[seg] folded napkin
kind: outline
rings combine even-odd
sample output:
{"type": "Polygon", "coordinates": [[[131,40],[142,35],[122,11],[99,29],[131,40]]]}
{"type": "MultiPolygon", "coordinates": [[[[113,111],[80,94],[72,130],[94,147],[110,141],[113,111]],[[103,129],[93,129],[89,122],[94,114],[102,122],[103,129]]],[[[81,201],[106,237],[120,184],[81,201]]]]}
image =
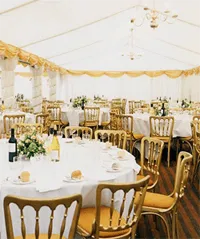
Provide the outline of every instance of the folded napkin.
{"type": "Polygon", "coordinates": [[[47,167],[44,170],[44,167],[40,167],[38,170],[36,177],[36,190],[40,192],[46,192],[59,189],[62,187],[63,181],[63,176],[61,172],[60,174],[61,170],[62,172],[60,163],[48,163],[47,167]]]}

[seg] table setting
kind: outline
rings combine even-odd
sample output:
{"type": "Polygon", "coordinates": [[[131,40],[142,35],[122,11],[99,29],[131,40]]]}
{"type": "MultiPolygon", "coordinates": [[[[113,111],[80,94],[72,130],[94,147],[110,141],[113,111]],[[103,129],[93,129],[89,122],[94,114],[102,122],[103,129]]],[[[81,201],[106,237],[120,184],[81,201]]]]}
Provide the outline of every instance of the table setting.
{"type": "MultiPolygon", "coordinates": [[[[60,149],[60,162],[51,161],[49,154],[44,155],[36,154],[28,160],[21,156],[17,156],[15,161],[11,163],[8,162],[8,143],[0,141],[0,151],[2,152],[0,160],[1,175],[0,180],[0,217],[2,238],[5,238],[5,232],[3,210],[3,200],[5,196],[9,194],[28,197],[37,197],[37,198],[65,196],[80,193],[83,197],[83,207],[95,205],[95,197],[97,185],[102,182],[116,182],[124,183],[136,180],[136,176],[140,170],[140,166],[136,162],[134,156],[124,150],[119,149],[115,146],[112,146],[111,143],[104,143],[86,138],[82,140],[74,138],[69,140],[59,137],[60,149]]],[[[20,220],[16,207],[13,211],[13,215],[15,219],[16,236],[19,234],[20,220]]],[[[34,213],[28,210],[25,210],[25,214],[30,217],[34,213]]],[[[47,223],[43,220],[41,230],[44,230],[47,223]]],[[[41,214],[47,213],[47,208],[41,214]]],[[[54,229],[56,230],[59,226],[56,224],[54,229]]],[[[60,208],[58,215],[63,211],[60,208]]],[[[107,195],[103,200],[107,201],[107,195]]],[[[67,236],[68,231],[66,231],[67,236]]]]}

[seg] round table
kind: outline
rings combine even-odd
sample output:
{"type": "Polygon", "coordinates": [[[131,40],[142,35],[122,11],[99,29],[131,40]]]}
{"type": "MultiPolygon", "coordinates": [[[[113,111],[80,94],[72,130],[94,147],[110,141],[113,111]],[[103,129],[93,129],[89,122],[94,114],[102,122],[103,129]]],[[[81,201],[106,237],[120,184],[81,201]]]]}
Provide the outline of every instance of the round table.
{"type": "MultiPolygon", "coordinates": [[[[172,115],[174,118],[174,124],[173,137],[183,137],[192,136],[191,128],[190,124],[193,116],[188,114],[175,114],[177,115],[172,115]]],[[[149,136],[150,134],[150,128],[149,119],[150,115],[147,113],[135,113],[131,115],[134,117],[133,125],[134,133],[137,133],[142,134],[146,136],[149,136]]]]}
{"type": "MultiPolygon", "coordinates": [[[[49,198],[67,196],[74,194],[81,194],[83,198],[83,207],[91,206],[95,206],[96,189],[97,185],[102,182],[118,182],[122,183],[129,182],[133,182],[136,178],[136,176],[140,169],[140,167],[136,162],[134,157],[126,151],[125,160],[121,161],[117,156],[118,149],[114,147],[110,149],[106,149],[106,145],[103,143],[92,141],[81,142],[80,144],[74,143],[69,143],[67,139],[59,139],[61,147],[60,162],[52,162],[45,157],[38,161],[34,159],[29,162],[24,164],[24,170],[29,170],[35,182],[25,185],[19,185],[13,184],[13,178],[16,178],[19,173],[22,169],[17,167],[15,163],[8,163],[8,144],[3,141],[0,141],[0,150],[1,154],[0,161],[1,176],[0,199],[0,222],[2,239],[6,238],[5,233],[3,206],[3,200],[5,196],[9,194],[28,197],[39,198],[49,198]],[[63,181],[66,175],[71,175],[71,172],[80,169],[84,176],[83,181],[75,183],[71,181],[67,182],[63,181]],[[117,172],[108,172],[113,162],[118,162],[121,166],[121,171],[117,172]]],[[[29,208],[25,208],[25,217],[30,219],[27,225],[27,233],[33,232],[33,228],[35,217],[34,211],[29,208]]],[[[40,232],[45,232],[48,226],[49,221],[46,220],[50,212],[48,208],[43,208],[40,215],[41,225],[40,232]]],[[[12,216],[14,220],[15,235],[20,235],[20,220],[18,208],[12,206],[12,216]]],[[[59,218],[54,225],[54,233],[58,233],[60,226],[60,221],[63,215],[63,209],[61,206],[54,216],[59,218]]],[[[105,205],[108,200],[109,196],[106,193],[103,202],[105,205]]],[[[73,208],[71,210],[68,217],[69,223],[71,222],[73,208]]],[[[67,237],[69,227],[66,228],[65,235],[67,237]]]]}

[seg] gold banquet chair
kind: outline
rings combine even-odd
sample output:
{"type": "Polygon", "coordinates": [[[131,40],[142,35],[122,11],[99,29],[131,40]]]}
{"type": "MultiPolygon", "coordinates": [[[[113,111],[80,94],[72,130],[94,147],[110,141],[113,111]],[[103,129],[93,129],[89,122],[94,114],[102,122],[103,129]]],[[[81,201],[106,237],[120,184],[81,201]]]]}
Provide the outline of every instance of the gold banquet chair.
{"type": "Polygon", "coordinates": [[[193,157],[193,167],[192,182],[194,179],[196,175],[197,177],[197,171],[200,161],[200,120],[193,120],[191,123],[192,136],[193,142],[193,153],[192,151],[193,157]]]}
{"type": "Polygon", "coordinates": [[[48,106],[47,105],[47,110],[49,114],[49,119],[51,123],[52,124],[57,126],[59,130],[63,127],[68,125],[68,122],[67,121],[63,121],[61,118],[61,107],[58,105],[54,105],[56,104],[48,106]]]}
{"type": "Polygon", "coordinates": [[[165,117],[154,116],[150,116],[149,120],[150,122],[150,137],[153,137],[162,140],[164,143],[168,145],[168,153],[167,157],[168,167],[170,166],[170,160],[171,142],[173,137],[174,121],[174,117],[170,117],[165,116],[165,117]]]}
{"type": "Polygon", "coordinates": [[[162,219],[166,228],[167,232],[167,238],[169,239],[173,238],[174,239],[178,239],[179,237],[178,226],[178,204],[180,200],[184,195],[184,191],[186,187],[189,175],[191,162],[192,160],[192,156],[190,153],[184,152],[180,152],[178,156],[176,171],[174,188],[173,192],[169,195],[165,195],[156,193],[148,192],[146,193],[143,205],[142,211],[142,215],[153,215],[157,216],[162,219]],[[168,219],[171,221],[172,229],[170,234],[169,222],[166,217],[168,215],[168,219]]]}
{"type": "Polygon", "coordinates": [[[19,124],[14,124],[13,127],[15,130],[17,138],[18,137],[26,133],[31,133],[36,132],[38,134],[42,134],[43,130],[43,128],[42,124],[36,124],[38,123],[33,124],[21,123],[17,123],[19,124]]]}
{"type": "Polygon", "coordinates": [[[68,210],[72,204],[76,203],[75,208],[72,219],[72,224],[69,233],[68,239],[74,239],[81,207],[82,205],[82,196],[78,194],[69,197],[53,198],[54,199],[28,198],[20,197],[9,195],[4,198],[4,209],[6,229],[7,234],[7,238],[12,239],[49,239],[47,238],[56,239],[67,239],[63,236],[65,229],[68,216],[68,210]],[[35,234],[26,234],[26,227],[25,222],[27,221],[23,213],[23,209],[28,206],[34,209],[36,213],[35,220],[35,234]],[[13,222],[10,208],[10,204],[16,204],[20,210],[21,228],[21,232],[22,236],[14,236],[14,229],[12,223],[13,222]],[[47,207],[51,210],[51,214],[49,220],[49,226],[47,234],[40,233],[40,222],[39,213],[41,208],[47,207]],[[65,210],[59,234],[52,234],[54,222],[54,212],[59,205],[65,206],[65,210]]]}
{"type": "Polygon", "coordinates": [[[95,132],[95,140],[102,139],[102,141],[107,142],[105,141],[111,142],[113,146],[117,146],[117,147],[122,149],[126,149],[126,145],[127,135],[125,131],[121,130],[98,130],[96,131],[95,132]]]}
{"type": "Polygon", "coordinates": [[[147,190],[151,190],[155,191],[155,188],[158,182],[160,173],[159,172],[161,159],[164,146],[164,142],[158,139],[148,137],[144,137],[141,141],[141,152],[140,163],[141,169],[140,174],[137,175],[137,180],[141,180],[143,178],[147,175],[150,175],[150,178],[147,190]]]}
{"type": "Polygon", "coordinates": [[[20,123],[24,123],[25,121],[25,114],[18,114],[14,115],[4,115],[3,117],[4,129],[4,133],[5,133],[7,138],[11,137],[10,136],[10,129],[12,128],[13,124],[20,123]]]}
{"type": "Polygon", "coordinates": [[[88,135],[88,138],[91,139],[92,139],[93,134],[93,130],[92,129],[88,127],[74,126],[69,126],[65,127],[65,137],[68,138],[74,134],[77,134],[78,138],[79,137],[81,136],[83,139],[83,135],[88,135]]]}
{"type": "Polygon", "coordinates": [[[80,214],[77,230],[78,234],[85,238],[93,238],[98,239],[102,238],[119,239],[126,239],[130,238],[134,239],[138,223],[141,213],[142,206],[146,191],[149,178],[149,175],[147,177],[138,182],[127,184],[102,184],[98,185],[96,192],[96,207],[86,208],[82,208],[80,214]],[[109,206],[106,206],[103,201],[104,192],[109,193],[110,197],[110,202],[108,198],[108,201],[109,206]],[[135,201],[135,196],[137,192],[139,195],[139,200],[135,201]],[[119,203],[118,207],[119,209],[118,211],[116,207],[115,201],[116,199],[119,203]],[[127,200],[129,192],[132,196],[130,200],[127,200]],[[126,206],[128,210],[127,215],[124,213],[126,206]]]}
{"type": "Polygon", "coordinates": [[[118,130],[122,130],[126,131],[127,137],[127,142],[129,142],[129,145],[127,145],[127,150],[132,153],[133,149],[134,148],[136,143],[140,141],[144,136],[143,134],[138,134],[134,133],[133,128],[134,121],[133,116],[129,115],[116,115],[117,129],[118,130]]]}
{"type": "Polygon", "coordinates": [[[84,126],[87,127],[94,127],[94,128],[98,129],[99,121],[100,112],[100,108],[98,107],[89,107],[89,106],[84,108],[84,126]]]}
{"type": "Polygon", "coordinates": [[[49,114],[45,113],[47,114],[39,113],[41,114],[37,114],[36,117],[36,123],[41,124],[42,124],[43,128],[43,133],[48,133],[49,131],[50,123],[51,123],[49,119],[49,114]]]}

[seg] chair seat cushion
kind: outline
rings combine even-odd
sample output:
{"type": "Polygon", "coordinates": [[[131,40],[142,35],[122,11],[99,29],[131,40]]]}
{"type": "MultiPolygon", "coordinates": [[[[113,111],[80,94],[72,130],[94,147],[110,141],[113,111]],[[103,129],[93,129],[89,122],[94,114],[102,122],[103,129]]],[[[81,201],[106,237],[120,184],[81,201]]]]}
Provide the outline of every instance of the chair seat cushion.
{"type": "Polygon", "coordinates": [[[111,123],[108,121],[104,121],[106,122],[101,122],[101,125],[103,126],[107,126],[111,123]]]}
{"type": "MultiPolygon", "coordinates": [[[[174,198],[173,198],[169,196],[156,193],[146,192],[145,198],[144,201],[143,207],[150,207],[162,209],[166,209],[170,207],[171,207],[174,202],[174,198]]],[[[137,192],[136,197],[136,202],[139,195],[137,192]]]]}
{"type": "MultiPolygon", "coordinates": [[[[81,229],[91,235],[92,231],[92,225],[94,221],[96,213],[96,208],[82,208],[81,210],[79,219],[78,224],[78,228],[81,229]]],[[[101,209],[100,218],[100,222],[104,227],[108,227],[109,225],[110,212],[110,208],[108,207],[102,206],[101,209]]],[[[112,232],[110,232],[100,231],[100,237],[107,238],[112,238],[116,236],[119,236],[124,234],[131,233],[131,229],[130,228],[128,229],[120,230],[112,232]]],[[[119,224],[118,223],[119,213],[115,210],[114,209],[113,215],[112,226],[115,227],[119,224]]],[[[123,217],[121,223],[122,226],[125,225],[125,220],[123,217]]]]}
{"type": "MultiPolygon", "coordinates": [[[[48,234],[40,234],[39,237],[39,239],[48,239],[48,234]]],[[[28,234],[27,236],[26,234],[26,239],[35,239],[35,235],[33,234],[28,234]]],[[[60,237],[60,235],[58,234],[52,234],[51,239],[59,239],[60,237]]],[[[18,237],[14,237],[14,239],[23,239],[23,237],[21,236],[16,236],[18,237]]],[[[64,237],[62,237],[62,239],[67,239],[64,237]]]]}
{"type": "Polygon", "coordinates": [[[188,141],[192,140],[192,136],[188,136],[186,137],[179,137],[179,140],[184,141],[188,141]]]}
{"type": "Polygon", "coordinates": [[[133,136],[136,140],[141,139],[145,136],[142,134],[137,134],[133,133],[133,136]]]}
{"type": "MultiPolygon", "coordinates": [[[[146,176],[143,175],[137,175],[137,181],[142,179],[146,176]]],[[[154,182],[150,176],[150,179],[148,185],[148,186],[152,186],[154,183],[154,182]]]]}
{"type": "Polygon", "coordinates": [[[151,136],[154,138],[161,140],[166,143],[170,141],[170,139],[171,138],[167,137],[162,136],[164,137],[158,136],[151,136]]]}

